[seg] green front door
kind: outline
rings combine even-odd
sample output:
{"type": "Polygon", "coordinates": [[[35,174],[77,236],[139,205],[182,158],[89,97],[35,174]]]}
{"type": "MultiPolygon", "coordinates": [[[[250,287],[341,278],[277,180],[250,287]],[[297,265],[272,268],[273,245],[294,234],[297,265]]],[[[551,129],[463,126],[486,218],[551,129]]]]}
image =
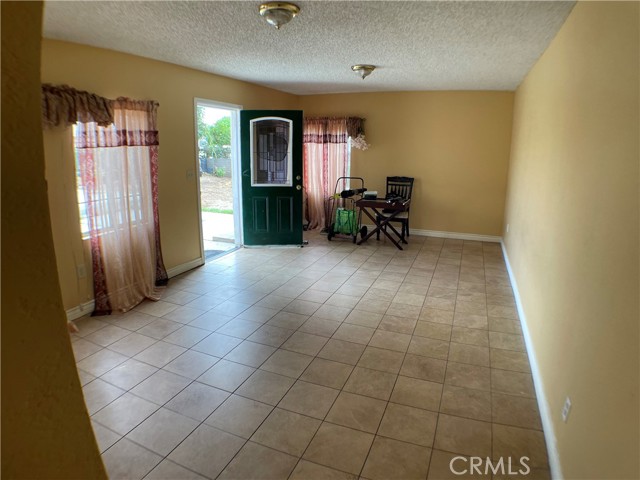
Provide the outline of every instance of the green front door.
{"type": "Polygon", "coordinates": [[[264,110],[256,111],[245,110],[240,112],[243,223],[244,244],[248,246],[265,245],[303,245],[302,181],[302,111],[278,110],[268,111],[264,110]]]}

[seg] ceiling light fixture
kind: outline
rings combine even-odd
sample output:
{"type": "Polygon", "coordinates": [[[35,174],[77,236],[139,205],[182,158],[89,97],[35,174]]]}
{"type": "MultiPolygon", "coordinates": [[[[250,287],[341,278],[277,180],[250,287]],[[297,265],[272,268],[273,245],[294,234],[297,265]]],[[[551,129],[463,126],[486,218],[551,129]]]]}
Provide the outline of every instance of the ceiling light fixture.
{"type": "Polygon", "coordinates": [[[297,5],[285,2],[269,2],[260,5],[259,10],[260,15],[271,25],[278,29],[283,25],[290,21],[299,13],[300,9],[297,5]]]}
{"type": "Polygon", "coordinates": [[[351,69],[359,75],[363,80],[374,71],[376,67],[374,65],[364,64],[357,64],[359,65],[355,65],[351,66],[351,69]]]}

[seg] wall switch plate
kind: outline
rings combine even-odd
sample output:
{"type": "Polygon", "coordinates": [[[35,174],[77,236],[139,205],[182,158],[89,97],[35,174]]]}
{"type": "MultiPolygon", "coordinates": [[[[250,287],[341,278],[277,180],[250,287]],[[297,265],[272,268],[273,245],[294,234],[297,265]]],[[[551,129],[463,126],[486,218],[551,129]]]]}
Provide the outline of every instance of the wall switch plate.
{"type": "Polygon", "coordinates": [[[186,176],[187,180],[191,180],[195,178],[195,173],[193,169],[187,169],[186,174],[186,176]]]}
{"type": "Polygon", "coordinates": [[[562,411],[562,418],[565,423],[567,422],[568,418],[571,408],[571,401],[569,397],[566,397],[564,405],[562,411]]]}
{"type": "Polygon", "coordinates": [[[510,226],[508,223],[506,226],[506,233],[509,233],[510,227],[510,226]]]}

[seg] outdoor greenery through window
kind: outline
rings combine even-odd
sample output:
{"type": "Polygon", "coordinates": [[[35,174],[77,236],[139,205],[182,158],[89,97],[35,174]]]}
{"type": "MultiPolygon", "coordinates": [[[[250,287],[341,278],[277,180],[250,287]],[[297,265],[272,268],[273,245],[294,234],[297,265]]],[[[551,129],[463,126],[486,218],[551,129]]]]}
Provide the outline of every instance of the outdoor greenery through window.
{"type": "Polygon", "coordinates": [[[232,166],[231,127],[231,118],[229,110],[202,105],[197,105],[196,113],[197,117],[198,154],[200,175],[202,212],[233,214],[231,186],[232,166]]]}

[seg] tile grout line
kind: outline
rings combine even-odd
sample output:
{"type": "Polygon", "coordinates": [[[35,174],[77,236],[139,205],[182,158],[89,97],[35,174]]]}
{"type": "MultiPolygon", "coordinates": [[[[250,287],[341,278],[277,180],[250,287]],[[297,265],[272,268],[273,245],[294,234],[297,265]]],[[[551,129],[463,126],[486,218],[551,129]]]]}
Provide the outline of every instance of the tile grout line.
{"type": "MultiPolygon", "coordinates": [[[[343,390],[344,386],[348,381],[356,367],[366,348],[366,346],[360,354],[356,363],[353,367],[351,372],[338,392],[330,407],[328,408],[324,416],[321,420],[316,430],[299,458],[299,459],[291,473],[290,473],[288,478],[290,478],[293,473],[298,465],[304,458],[304,455],[315,438],[319,430],[326,421],[326,418],[329,414],[343,390]]],[[[328,468],[332,468],[334,467],[329,467],[325,465],[321,465],[328,468]]],[[[315,356],[314,358],[323,358],[315,356]]],[[[333,338],[331,337],[328,339],[330,340],[333,338]]],[[[320,386],[326,386],[325,384],[320,386]]],[[[333,468],[337,471],[338,469],[333,468]]],[[[301,376],[305,373],[303,372],[301,376]]],[[[297,379],[303,381],[305,380],[297,379]]],[[[330,386],[326,388],[331,388],[330,386]]],[[[331,423],[330,421],[326,423],[331,423]]],[[[304,459],[306,461],[310,461],[308,460],[304,459]]],[[[348,471],[344,473],[349,473],[348,471]]],[[[314,384],[311,381],[310,383],[314,384]]],[[[342,362],[337,362],[340,363],[342,362]]],[[[313,418],[315,417],[310,417],[313,418]]],[[[314,463],[316,462],[311,462],[314,463]]]]}
{"type": "MultiPolygon", "coordinates": [[[[430,473],[432,468],[433,452],[435,449],[435,444],[437,435],[440,416],[440,411],[442,402],[442,398],[444,394],[444,390],[446,377],[446,373],[449,365],[448,356],[447,354],[447,362],[445,366],[444,378],[442,380],[442,390],[440,398],[436,420],[436,424],[434,430],[432,446],[430,450],[429,457],[429,461],[428,465],[427,472],[425,479],[428,479],[430,473]]],[[[438,256],[438,261],[442,250],[443,246],[441,246],[438,256]]],[[[453,327],[453,317],[452,319],[452,329],[453,327]]],[[[437,267],[437,261],[436,263],[436,269],[437,267]]],[[[456,298],[457,296],[457,290],[456,292],[456,298]]],[[[444,245],[444,242],[441,243],[444,245]]],[[[434,272],[435,275],[435,269],[434,272]]]]}
{"type": "MultiPolygon", "coordinates": [[[[260,428],[278,406],[280,403],[286,396],[291,390],[295,384],[299,381],[304,381],[300,379],[300,378],[309,367],[313,361],[314,360],[312,360],[298,377],[295,377],[295,380],[280,399],[277,404],[273,407],[271,411],[254,430],[252,434],[249,438],[241,448],[229,461],[225,467],[221,472],[220,475],[236,457],[245,445],[249,442],[251,438],[260,428]]],[[[325,419],[322,419],[319,424],[309,442],[302,453],[291,472],[290,472],[289,476],[292,474],[296,467],[299,462],[301,461],[304,454],[315,437],[315,436],[320,428],[325,419]]],[[[294,333],[299,332],[299,328],[303,325],[301,325],[289,335],[272,354],[259,365],[256,369],[256,371],[260,369],[261,366],[268,361],[268,359],[272,357],[276,352],[282,348],[282,347],[286,342],[294,333]]],[[[232,395],[237,393],[234,393],[243,386],[249,379],[254,374],[252,374],[240,385],[236,388],[232,394],[232,395]]],[[[298,298],[296,296],[293,300],[283,307],[284,308],[294,301],[294,300],[298,298]]],[[[332,407],[337,399],[339,395],[339,393],[334,400],[335,401],[332,403],[332,407]]],[[[313,357],[313,359],[319,358],[316,353],[313,357]]],[[[326,414],[324,418],[327,416],[331,408],[331,407],[330,407],[326,414]]],[[[270,448],[272,448],[261,444],[258,444],[263,446],[265,447],[270,448]]],[[[282,375],[274,372],[269,373],[273,373],[277,375],[282,375]]],[[[295,412],[291,412],[296,414],[303,415],[295,412]]],[[[282,452],[290,455],[292,455],[287,452],[282,452]]],[[[327,341],[328,342],[332,337],[330,337],[327,341]]],[[[284,311],[281,308],[280,312],[284,311]]],[[[288,351],[289,350],[283,349],[284,351],[288,351]]],[[[251,400],[256,401],[258,400],[251,399],[251,400]]],[[[309,418],[316,418],[305,416],[309,418]]],[[[281,450],[274,449],[274,450],[279,451],[281,450]]],[[[321,304],[325,306],[325,303],[321,304]]],[[[312,316],[309,316],[308,320],[312,316]]],[[[287,411],[289,410],[283,409],[281,409],[287,411]]],[[[242,395],[237,394],[241,397],[242,395]]],[[[306,332],[302,332],[300,333],[304,333],[306,332]]],[[[304,293],[303,291],[301,294],[304,293]]],[[[325,343],[326,346],[326,341],[325,343]]],[[[318,353],[320,352],[319,350],[318,353]]],[[[293,377],[288,377],[291,378],[293,377]]]]}
{"type": "MultiPolygon", "coordinates": [[[[489,355],[490,377],[490,398],[489,411],[491,423],[490,436],[490,458],[494,458],[494,433],[493,435],[494,428],[493,426],[494,422],[493,401],[494,397],[493,386],[493,368],[492,370],[490,343],[491,345],[490,336],[489,334],[489,355]]],[[[486,269],[484,261],[484,247],[483,249],[483,267],[485,275],[485,281],[486,279],[486,269]]],[[[486,292],[486,285],[485,287],[485,297],[488,305],[488,295],[486,292]]],[[[487,319],[488,317],[488,306],[487,308],[487,319]]],[[[489,331],[489,323],[488,326],[487,324],[489,331]]]]}
{"type": "MultiPolygon", "coordinates": [[[[340,389],[338,393],[334,399],[331,405],[327,410],[324,416],[310,440],[298,460],[298,461],[291,472],[288,477],[290,478],[293,473],[297,467],[303,459],[305,454],[309,447],[312,443],[316,436],[318,431],[319,431],[323,424],[326,420],[326,418],[335,404],[340,395],[343,391],[344,387],[347,383],[353,372],[357,366],[357,364],[360,360],[366,349],[366,345],[365,347],[359,355],[355,365],[352,366],[352,369],[349,375],[340,389]]],[[[366,293],[371,287],[368,287],[367,289],[361,298],[363,298],[366,293]]],[[[305,370],[305,372],[313,362],[312,360],[305,370]]],[[[327,344],[332,338],[333,340],[333,334],[327,341],[327,344]]],[[[316,355],[314,359],[318,358],[322,358],[323,357],[318,357],[316,353],[316,355]]],[[[344,318],[340,323],[342,325],[344,322],[344,318]]],[[[326,305],[326,301],[325,300],[322,305],[326,305]]],[[[328,467],[324,465],[323,466],[328,468],[332,468],[333,467],[328,467]]],[[[351,308],[351,312],[355,309],[351,308]]],[[[300,376],[304,375],[304,371],[300,376]]],[[[352,275],[356,273],[358,270],[352,274],[352,275]]],[[[341,286],[344,285],[345,281],[341,286]]],[[[318,352],[319,353],[320,353],[322,349],[318,352]]],[[[327,300],[331,298],[330,296],[327,300]]],[[[306,460],[304,461],[308,461],[310,460],[306,460]]],[[[342,362],[337,362],[340,363],[342,362]]],[[[311,462],[314,463],[316,462],[311,462]]],[[[344,472],[347,473],[349,472],[344,472]]]]}
{"type": "MultiPolygon", "coordinates": [[[[184,437],[184,439],[177,444],[167,455],[163,457],[163,460],[168,458],[168,457],[171,453],[172,452],[190,436],[193,431],[198,428],[205,423],[203,419],[188,435],[184,437]]],[[[121,437],[121,439],[126,437],[133,429],[137,428],[137,426],[143,423],[148,418],[152,415],[160,409],[158,409],[154,411],[154,412],[144,419],[133,428],[126,434],[121,437]]],[[[181,391],[185,389],[190,385],[196,381],[197,380],[192,380],[188,385],[184,387],[181,391]]],[[[180,393],[181,392],[179,392],[166,402],[165,401],[165,405],[172,399],[180,393]]],[[[157,464],[148,472],[143,476],[147,476],[157,465],[157,464]]],[[[238,451],[239,452],[249,440],[246,440],[243,445],[238,451]]],[[[111,447],[107,448],[103,454],[107,452],[113,445],[111,447]]],[[[237,452],[229,462],[230,463],[237,454],[237,452]]],[[[158,408],[162,408],[165,406],[162,406],[158,408]]],[[[133,440],[129,439],[127,440],[131,441],[133,440]]],[[[221,329],[224,325],[220,327],[221,329]]],[[[169,361],[167,364],[170,363],[169,361]]],[[[240,386],[237,387],[240,388],[240,386]]],[[[130,393],[130,391],[127,392],[130,393]]],[[[134,443],[138,444],[135,442],[134,442],[134,443]]],[[[154,454],[156,453],[154,452],[153,452],[154,454]]],[[[216,364],[218,363],[217,361],[216,364]]],[[[131,387],[134,388],[136,387],[131,387]]],[[[134,395],[136,394],[131,394],[134,395]]],[[[189,418],[191,417],[186,417],[189,418]]],[[[228,433],[230,432],[225,432],[228,433]]],[[[240,438],[242,437],[237,437],[240,438]]],[[[160,463],[159,461],[158,464],[160,463]]],[[[225,467],[226,469],[226,464],[225,467]]],[[[222,472],[224,469],[221,471],[222,472]]],[[[130,358],[132,358],[131,356],[130,358]]],[[[124,363],[123,361],[122,363],[124,363]]],[[[115,366],[114,368],[116,368],[115,366]]],[[[105,373],[107,373],[106,371],[105,373]]],[[[99,378],[98,376],[97,378],[99,378]]],[[[139,383],[141,383],[140,381],[139,383]]],[[[233,394],[232,392],[231,394],[233,394]]],[[[116,443],[118,443],[117,441],[116,443]]],[[[225,324],[226,326],[226,323],[225,324]]],[[[145,448],[146,450],[146,447],[145,448]]]]}
{"type": "MultiPolygon", "coordinates": [[[[379,430],[385,415],[388,408],[389,403],[391,403],[391,398],[396,385],[400,376],[400,372],[402,371],[402,367],[406,359],[407,353],[410,346],[411,340],[413,337],[413,333],[417,327],[417,320],[415,325],[414,325],[409,343],[406,350],[404,352],[402,361],[400,364],[400,368],[396,376],[389,398],[386,403],[375,433],[374,432],[374,437],[366,455],[363,463],[359,473],[359,477],[361,477],[365,468],[372,449],[376,439],[378,435],[379,430]]],[[[431,459],[431,455],[433,448],[430,448],[429,457],[429,461],[427,469],[427,474],[428,476],[428,471],[430,464],[431,459]]],[[[437,426],[437,418],[439,418],[439,412],[437,412],[436,423],[437,426]]],[[[432,447],[435,441],[435,431],[434,433],[434,439],[432,443],[432,447]]],[[[430,286],[433,277],[428,281],[430,286]]]]}
{"type": "MultiPolygon", "coordinates": [[[[361,353],[356,364],[352,366],[352,369],[347,379],[340,390],[340,392],[344,391],[344,387],[353,374],[355,368],[359,368],[357,366],[358,361],[359,362],[364,352],[369,344],[366,345],[365,348],[361,353]]],[[[360,269],[366,261],[364,262],[360,262],[359,265],[356,265],[356,270],[352,272],[348,278],[341,284],[341,286],[348,282],[349,278],[350,278],[359,271],[360,271],[360,269]]],[[[242,314],[240,312],[239,314],[232,317],[226,322],[225,323],[225,324],[218,327],[218,330],[224,327],[224,325],[237,318],[237,317],[242,314]]],[[[349,256],[349,255],[345,253],[345,256],[342,257],[342,260],[339,261],[335,264],[334,264],[333,268],[336,268],[343,260],[349,256]]],[[[389,266],[389,265],[393,260],[394,256],[392,256],[388,258],[391,258],[383,265],[389,266]]],[[[196,379],[187,378],[192,381],[186,386],[184,387],[186,388],[198,380],[196,379]]],[[[416,260],[417,256],[419,256],[419,252],[417,255],[413,255],[411,258],[413,258],[411,266],[416,260]]],[[[405,350],[402,363],[404,364],[404,362],[406,358],[408,350],[405,350]]],[[[384,414],[386,411],[387,406],[388,406],[389,401],[388,399],[385,406],[385,410],[383,413],[383,417],[381,417],[381,421],[384,416],[384,414]]],[[[337,291],[342,287],[338,287],[331,295],[329,298],[332,296],[337,294],[337,291]]],[[[249,337],[244,338],[240,337],[241,342],[239,345],[243,342],[246,341],[250,341],[246,339],[249,337]]],[[[414,325],[413,332],[415,332],[415,330],[418,324],[417,322],[421,320],[418,318],[416,322],[416,325],[414,325]]],[[[369,259],[375,255],[375,250],[373,253],[367,256],[367,259],[369,259]]],[[[295,380],[293,385],[292,386],[298,381],[300,380],[301,382],[300,377],[302,375],[299,375],[295,380]]],[[[380,276],[381,273],[385,271],[384,268],[382,271],[378,272],[377,273],[376,278],[380,276]]],[[[293,276],[289,278],[285,284],[292,279],[295,278],[296,274],[293,274],[293,276]]],[[[318,355],[320,351],[319,351],[314,355],[314,359],[317,358],[321,358],[323,357],[318,357],[318,355]]],[[[182,322],[177,322],[180,323],[181,323],[181,327],[178,328],[178,330],[189,324],[182,324],[182,322]]],[[[279,348],[278,346],[278,349],[281,349],[285,351],[290,351],[285,348],[282,348],[282,343],[279,348]]],[[[297,299],[301,294],[296,297],[290,301],[288,305],[297,299]]],[[[344,324],[345,323],[345,319],[343,319],[340,321],[340,325],[344,324]]],[[[287,307],[286,306],[279,309],[280,313],[281,312],[285,310],[283,309],[287,307]]],[[[399,376],[399,372],[396,376],[396,382],[395,381],[394,383],[394,387],[397,382],[397,377],[399,376]]],[[[109,344],[105,347],[99,346],[103,349],[108,349],[109,344]]],[[[323,302],[323,305],[332,305],[326,303],[326,302],[328,299],[323,302]]],[[[332,271],[330,270],[326,272],[325,273],[323,276],[328,274],[332,271]]],[[[166,336],[159,340],[156,339],[156,344],[158,341],[162,341],[166,336]]],[[[408,272],[405,272],[404,275],[405,279],[408,274],[408,272]]],[[[249,285],[250,286],[256,283],[255,281],[247,285],[249,285]]],[[[379,330],[381,330],[377,327],[373,329],[374,331],[379,330]]],[[[212,333],[217,332],[217,330],[212,331],[214,332],[208,331],[210,332],[209,335],[212,333]]],[[[350,311],[354,311],[356,309],[354,308],[350,308],[350,311]]],[[[300,327],[299,327],[293,332],[298,332],[300,327]]],[[[325,343],[326,346],[326,342],[328,342],[330,338],[334,338],[333,337],[329,337],[325,343]]],[[[442,402],[442,393],[440,399],[440,405],[442,402]]],[[[379,430],[380,424],[379,422],[378,427],[376,433],[377,436],[377,431],[379,430]]],[[[366,293],[359,297],[360,298],[362,299],[366,293]]],[[[261,325],[265,325],[269,320],[266,320],[268,321],[261,324],[261,325]]],[[[273,410],[273,409],[278,408],[277,405],[271,409],[273,410]]],[[[288,392],[293,387],[288,387],[290,388],[286,391],[288,392]]],[[[486,291],[486,289],[485,292],[485,300],[487,295],[486,291]]],[[[456,295],[457,297],[458,290],[457,288],[456,291],[456,295]]],[[[246,289],[250,287],[246,286],[243,288],[246,289]]],[[[161,317],[156,317],[156,321],[159,318],[163,318],[161,317]]],[[[268,359],[269,358],[265,359],[263,363],[267,361],[268,359]]],[[[368,290],[373,287],[370,286],[367,290],[368,292],[368,290]]],[[[490,361],[490,368],[492,368],[491,365],[491,358],[490,361]]],[[[162,368],[159,368],[164,370],[165,364],[162,368]]],[[[313,436],[311,442],[315,436],[315,432],[313,436]]],[[[387,312],[390,307],[391,306],[387,307],[387,312]]],[[[117,365],[112,368],[117,368],[118,365],[117,365]]],[[[414,334],[412,332],[411,336],[413,337],[414,334]]],[[[395,294],[399,293],[397,292],[399,291],[395,291],[395,294]]],[[[487,302],[486,304],[485,302],[485,310],[486,308],[487,302]]],[[[449,344],[450,343],[452,343],[451,340],[450,338],[449,344]]],[[[187,348],[187,350],[191,350],[191,348],[187,348]]],[[[424,248],[424,243],[421,248],[421,251],[423,246],[424,248]]],[[[255,305],[256,302],[250,305],[255,305]]],[[[132,332],[127,335],[127,336],[134,332],[129,331],[132,332]]],[[[328,412],[325,416],[325,419],[328,414],[328,412]]],[[[391,270],[388,272],[390,273],[393,271],[391,270]]],[[[433,279],[433,275],[432,274],[431,279],[433,279]]],[[[179,355],[179,356],[175,358],[178,358],[182,355],[179,355]]],[[[445,370],[445,377],[446,375],[446,368],[445,370]]],[[[181,392],[179,392],[175,394],[177,395],[181,392]]],[[[129,357],[129,359],[133,358],[134,357],[129,357]]],[[[262,364],[257,368],[259,369],[262,364]]],[[[442,246],[440,250],[441,252],[442,250],[442,246]]],[[[384,315],[387,313],[384,313],[383,316],[384,319],[384,315]]],[[[103,325],[104,328],[107,325],[103,325]]],[[[389,331],[393,332],[395,331],[391,330],[389,331]]],[[[144,382],[144,379],[140,382],[139,382],[140,384],[143,380],[144,382]]],[[[366,463],[366,457],[365,459],[365,465],[366,463]]],[[[461,269],[462,266],[458,267],[461,269]]],[[[402,333],[400,332],[394,332],[397,333],[402,333]]],[[[202,421],[201,424],[205,422],[203,421],[202,421]]],[[[443,388],[444,386],[444,381],[443,383],[443,388]]],[[[363,395],[366,397],[367,397],[367,395],[363,395]]],[[[453,343],[457,343],[458,342],[453,342],[453,343]]],[[[512,350],[515,351],[519,351],[517,350],[512,350]]],[[[518,395],[513,395],[516,396],[520,396],[518,395]]],[[[159,407],[162,408],[163,408],[163,406],[159,407]]],[[[307,289],[305,291],[309,289],[307,287],[307,289]]],[[[268,295],[270,294],[267,294],[264,296],[268,295]]],[[[101,377],[97,377],[95,378],[99,378],[101,377]]],[[[491,387],[491,391],[493,390],[491,387]]],[[[171,399],[167,401],[171,401],[171,399]]],[[[329,412],[331,408],[332,407],[330,407],[329,412]]],[[[438,414],[439,416],[439,412],[437,412],[438,414]]],[[[463,417],[461,418],[465,418],[467,417],[463,417]]],[[[156,365],[153,366],[156,368],[158,368],[154,366],[156,365]]],[[[134,387],[131,388],[135,388],[135,385],[134,387]]],[[[291,262],[292,261],[288,262],[291,263],[291,262]]],[[[237,285],[237,284],[238,283],[234,284],[237,285]]],[[[274,291],[270,292],[273,293],[273,292],[274,291]]],[[[395,257],[398,258],[400,257],[395,257]]],[[[423,307],[424,309],[424,304],[423,307]]],[[[91,343],[90,340],[89,342],[91,343]]],[[[286,397],[286,392],[285,395],[286,397]]],[[[131,394],[134,395],[136,394],[131,394]]],[[[371,397],[374,398],[376,397],[371,397]]],[[[334,402],[335,404],[335,399],[334,402]]],[[[317,434],[317,429],[316,432],[317,434]]],[[[293,261],[295,261],[294,259],[293,261]]],[[[237,295],[239,295],[238,293],[237,295]]],[[[250,308],[249,306],[248,308],[250,308]]],[[[141,328],[143,328],[142,326],[141,328]]],[[[198,328],[197,326],[196,328],[198,328]]],[[[171,335],[170,333],[169,335],[171,335]]],[[[83,338],[82,336],[81,338],[83,338]]],[[[428,336],[427,338],[429,338],[428,336]]],[[[117,339],[116,341],[118,341],[117,339]]],[[[114,343],[113,341],[112,343],[114,343]]],[[[380,348],[379,346],[378,348],[380,348]]],[[[171,363],[170,361],[169,363],[171,363]]],[[[253,366],[252,368],[254,368],[253,366]]],[[[89,383],[91,383],[90,381],[89,383]]],[[[120,388],[119,386],[118,388],[120,388]]],[[[507,395],[509,395],[508,393],[507,395]]],[[[269,446],[268,448],[270,448],[269,446]]],[[[404,281],[403,282],[404,284],[404,281]]],[[[454,311],[455,313],[455,310],[454,311]]],[[[379,323],[378,324],[379,326],[379,323]]],[[[487,330],[488,332],[488,329],[487,330]]],[[[284,345],[284,342],[283,343],[284,345]]],[[[125,361],[126,363],[126,360],[125,361]]],[[[105,373],[106,375],[106,372],[105,373]]],[[[174,396],[175,398],[175,395],[174,396]]],[[[284,399],[284,396],[283,397],[284,399]]],[[[337,400],[337,397],[336,398],[337,400]]],[[[166,405],[166,402],[165,403],[166,405]]],[[[333,407],[333,404],[332,405],[333,407]]],[[[245,443],[246,445],[246,442],[245,443]]],[[[371,448],[370,449],[371,451],[371,448]]],[[[306,449],[305,450],[306,452],[306,449]]],[[[304,452],[303,453],[304,455],[304,452]]],[[[368,458],[368,455],[367,456],[368,458]]],[[[364,467],[364,464],[363,465],[364,467]]]]}
{"type": "MultiPolygon", "coordinates": [[[[244,441],[243,445],[238,450],[229,460],[225,465],[220,471],[220,472],[216,477],[216,478],[223,473],[225,469],[229,466],[238,455],[240,452],[247,444],[250,440],[253,435],[262,425],[271,414],[277,408],[277,404],[276,406],[272,406],[272,410],[271,411],[254,430],[251,436],[247,439],[243,439],[244,441]]],[[[277,352],[280,347],[278,347],[275,351],[260,364],[249,377],[248,377],[239,385],[238,385],[227,399],[232,395],[234,395],[237,390],[241,388],[244,383],[245,383],[252,377],[254,372],[260,369],[258,368],[263,365],[272,356],[277,352]]],[[[192,434],[195,429],[174,447],[168,455],[164,457],[166,459],[170,454],[172,452],[181,444],[192,434]]],[[[205,417],[205,419],[201,421],[199,425],[195,428],[199,428],[199,427],[204,424],[212,428],[216,428],[204,423],[206,419],[205,417]]],[[[288,393],[295,383],[294,381],[282,398],[288,393]]],[[[223,357],[219,358],[222,359],[229,353],[235,349],[239,344],[238,345],[228,352],[223,357]]],[[[217,408],[221,406],[224,402],[222,402],[207,418],[214,413],[217,409],[217,408]]],[[[239,438],[243,438],[233,434],[231,434],[239,438]]],[[[286,341],[287,340],[283,341],[281,345],[285,343],[286,341]]],[[[225,327],[224,326],[224,325],[220,327],[221,328],[225,327]]],[[[229,434],[231,433],[229,432],[224,432],[229,434]]],[[[148,475],[149,471],[145,476],[148,475]]],[[[251,399],[251,400],[256,401],[256,400],[251,399]]],[[[226,325],[228,322],[224,324],[226,325]]],[[[288,338],[290,338],[290,334],[288,338]]],[[[282,309],[279,310],[282,311],[282,309]]],[[[218,363],[217,361],[216,364],[218,363]]],[[[262,403],[264,402],[259,402],[262,403]]],[[[268,448],[270,447],[265,447],[268,448]]]]}
{"type": "MultiPolygon", "coordinates": [[[[304,455],[311,444],[321,426],[322,426],[322,423],[326,422],[331,424],[333,424],[332,422],[327,422],[326,418],[337,401],[337,400],[340,395],[344,390],[344,386],[346,385],[353,374],[353,373],[357,367],[357,365],[364,354],[369,343],[367,343],[358,358],[355,365],[352,366],[352,370],[340,389],[338,394],[327,411],[327,412],[322,420],[321,424],[318,426],[318,428],[314,434],[314,435],[308,444],[298,462],[302,461],[304,455]]],[[[380,421],[376,430],[378,429],[383,417],[386,410],[386,406],[387,406],[389,402],[387,401],[385,405],[385,410],[382,415],[380,421]]],[[[365,298],[364,297],[369,290],[372,286],[375,281],[374,281],[371,286],[369,286],[361,298],[365,298]]],[[[367,460],[368,454],[367,455],[363,463],[363,467],[361,467],[361,473],[367,460]]],[[[374,434],[374,440],[372,441],[372,445],[375,440],[375,438],[376,434],[374,434]]],[[[344,322],[344,318],[341,322],[341,326],[344,322]]],[[[400,374],[396,375],[396,381],[397,383],[397,378],[400,374]]],[[[342,284],[344,285],[348,279],[342,284]]],[[[334,424],[340,426],[344,427],[344,426],[336,424],[334,424]]],[[[389,262],[388,262],[384,265],[388,265],[389,262]]],[[[352,308],[351,311],[354,311],[354,308],[352,308]]],[[[358,270],[352,274],[352,275],[356,273],[358,270]]],[[[329,338],[332,340],[333,336],[329,338]]],[[[384,319],[384,315],[383,313],[383,317],[384,319]]],[[[377,330],[377,328],[373,330],[377,330]]],[[[353,343],[355,342],[351,342],[349,343],[353,343]]],[[[395,387],[395,383],[394,381],[394,385],[395,387]]],[[[318,358],[317,355],[316,358],[318,358]]],[[[370,338],[369,341],[370,343],[370,338]]],[[[341,340],[344,341],[346,340],[341,340]]],[[[348,428],[350,427],[345,427],[348,428]]],[[[371,450],[371,445],[370,448],[371,450]]],[[[294,469],[295,471],[295,466],[294,469]]],[[[333,467],[328,467],[331,468],[333,467]]]]}
{"type": "MultiPolygon", "coordinates": [[[[352,369],[349,375],[340,389],[338,393],[334,399],[331,405],[327,410],[324,416],[310,440],[299,458],[299,459],[291,473],[290,472],[289,477],[292,475],[299,463],[303,460],[304,456],[304,455],[315,438],[317,434],[317,433],[322,426],[322,425],[326,420],[326,418],[335,404],[340,395],[344,390],[344,386],[348,383],[349,379],[353,373],[365,350],[366,350],[366,345],[365,347],[362,351],[358,357],[358,359],[355,364],[355,365],[352,366],[352,369]]],[[[305,370],[305,372],[313,362],[312,360],[305,370]]],[[[327,344],[332,338],[333,340],[333,336],[328,338],[330,339],[328,341],[327,339],[327,344]]],[[[316,353],[316,355],[314,359],[318,358],[322,358],[323,357],[318,357],[316,353]]],[[[366,291],[365,292],[366,295],[366,292],[372,287],[368,287],[366,291]]],[[[340,323],[342,325],[344,322],[344,318],[340,323]]],[[[300,376],[304,375],[304,371],[300,376]]],[[[326,304],[326,300],[323,304],[324,305],[326,304]]],[[[352,307],[351,311],[355,310],[352,307]]],[[[352,274],[352,275],[356,273],[358,270],[352,274]]],[[[364,298],[364,293],[363,295],[361,298],[364,298]]],[[[345,281],[341,286],[344,285],[345,281]]],[[[320,353],[322,349],[318,352],[319,353],[320,353]]],[[[342,362],[337,362],[340,363],[342,362]]],[[[332,467],[327,467],[330,468],[332,467]]],[[[347,473],[349,472],[344,472],[347,473]]]]}

